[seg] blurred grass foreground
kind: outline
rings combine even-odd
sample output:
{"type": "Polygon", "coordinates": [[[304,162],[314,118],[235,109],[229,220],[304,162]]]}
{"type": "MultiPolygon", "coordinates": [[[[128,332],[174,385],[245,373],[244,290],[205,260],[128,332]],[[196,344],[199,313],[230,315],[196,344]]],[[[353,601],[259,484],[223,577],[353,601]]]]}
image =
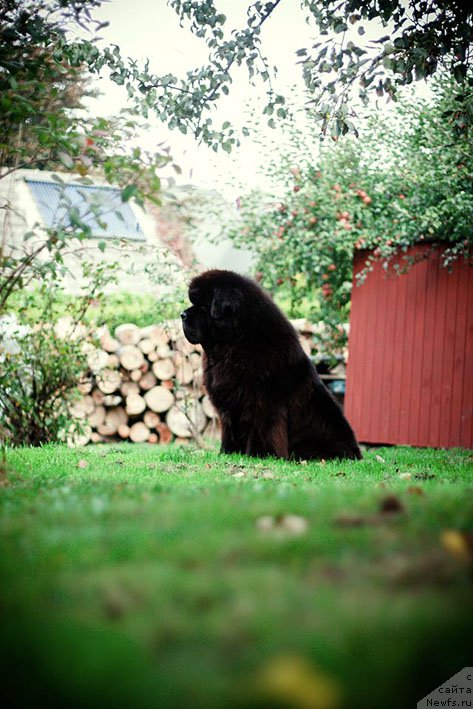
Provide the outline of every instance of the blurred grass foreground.
{"type": "Polygon", "coordinates": [[[2,688],[10,707],[206,707],[275,707],[291,709],[413,708],[420,699],[472,661],[473,463],[471,452],[397,448],[368,450],[362,462],[294,463],[227,456],[186,448],[120,445],[75,449],[50,445],[41,448],[10,451],[0,479],[1,659],[2,688]]]}

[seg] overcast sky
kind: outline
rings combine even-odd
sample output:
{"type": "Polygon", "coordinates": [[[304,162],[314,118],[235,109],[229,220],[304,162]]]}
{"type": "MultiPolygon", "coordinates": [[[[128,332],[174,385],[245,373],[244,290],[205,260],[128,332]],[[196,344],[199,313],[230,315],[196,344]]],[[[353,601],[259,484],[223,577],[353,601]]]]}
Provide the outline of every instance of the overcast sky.
{"type": "MultiPolygon", "coordinates": [[[[107,0],[94,15],[97,19],[109,22],[109,26],[100,31],[104,43],[119,45],[122,55],[144,61],[149,58],[151,71],[157,74],[172,73],[178,77],[184,76],[186,71],[207,63],[208,52],[204,41],[195,37],[187,27],[180,27],[178,17],[165,0],[107,0]]],[[[221,150],[217,155],[205,145],[198,145],[191,135],[184,136],[178,131],[168,131],[165,125],[154,119],[151,130],[142,139],[143,148],[154,149],[161,141],[167,141],[175,160],[184,170],[179,182],[193,184],[210,189],[217,188],[229,198],[235,198],[249,186],[266,185],[259,173],[268,152],[249,139],[243,139],[241,147],[229,156],[221,150]]],[[[301,72],[296,63],[296,50],[302,47],[309,47],[318,39],[316,27],[308,25],[298,0],[283,0],[264,24],[262,30],[262,50],[269,60],[269,64],[278,66],[278,77],[274,87],[285,94],[290,86],[298,85],[303,106],[301,72]]],[[[233,75],[234,82],[228,97],[224,97],[212,112],[217,126],[227,119],[237,126],[245,123],[249,108],[264,105],[266,85],[258,80],[255,87],[250,86],[246,69],[241,67],[233,75]]],[[[90,107],[100,115],[111,115],[127,105],[126,91],[104,77],[98,84],[103,96],[90,107]]],[[[249,0],[215,0],[216,7],[228,17],[226,32],[244,27],[249,0]]],[[[388,33],[378,21],[363,23],[365,31],[364,40],[377,38],[388,33]]],[[[266,128],[260,136],[268,144],[282,139],[279,132],[266,128]]],[[[359,40],[357,25],[350,28],[345,39],[359,40]]],[[[382,98],[379,108],[383,111],[387,106],[382,98]]],[[[422,86],[416,85],[416,89],[422,90],[422,86]]]]}
{"type": "MultiPolygon", "coordinates": [[[[180,27],[178,17],[165,0],[109,0],[94,16],[111,24],[100,32],[106,44],[118,44],[123,55],[142,60],[149,58],[151,71],[160,74],[171,72],[177,76],[183,76],[187,70],[207,63],[207,51],[204,41],[195,37],[187,27],[180,27]]],[[[235,196],[239,193],[238,183],[260,184],[258,172],[264,158],[261,150],[249,140],[244,140],[242,147],[229,156],[222,151],[217,154],[205,146],[198,146],[192,136],[184,136],[177,131],[168,131],[164,125],[156,121],[149,135],[143,138],[148,149],[164,140],[168,141],[175,159],[184,170],[180,180],[211,188],[226,182],[235,186],[235,196]]],[[[283,0],[262,28],[263,50],[271,65],[278,64],[278,87],[283,88],[296,84],[302,85],[299,68],[295,66],[295,51],[303,46],[309,46],[315,39],[315,30],[307,25],[298,0],[283,0]]],[[[258,81],[256,88],[249,85],[246,70],[241,69],[234,76],[234,83],[230,94],[215,110],[216,126],[227,119],[238,125],[244,123],[244,112],[251,106],[257,106],[265,96],[265,85],[258,81]]],[[[98,83],[103,95],[98,104],[90,104],[99,114],[108,115],[127,105],[125,91],[104,78],[98,83]]],[[[216,0],[216,6],[227,16],[230,29],[245,27],[247,3],[241,0],[216,0]]],[[[277,134],[267,128],[268,140],[274,139],[277,134]]]]}

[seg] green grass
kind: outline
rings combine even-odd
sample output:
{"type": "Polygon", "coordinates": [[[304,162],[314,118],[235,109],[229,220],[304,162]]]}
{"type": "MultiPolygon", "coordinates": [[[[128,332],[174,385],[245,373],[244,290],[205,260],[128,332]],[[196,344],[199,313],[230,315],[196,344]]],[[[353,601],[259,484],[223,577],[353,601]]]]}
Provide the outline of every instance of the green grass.
{"type": "Polygon", "coordinates": [[[299,463],[219,455],[187,448],[122,445],[71,450],[58,446],[11,451],[0,491],[0,595],[3,689],[15,692],[18,706],[32,706],[44,695],[49,706],[80,707],[286,707],[329,709],[339,705],[348,709],[408,707],[473,660],[472,566],[467,553],[452,554],[441,542],[445,530],[473,530],[473,460],[471,452],[389,448],[367,451],[363,462],[299,463]],[[277,523],[287,513],[304,517],[309,527],[298,536],[277,523]],[[391,513],[381,513],[382,500],[394,494],[402,509],[391,513]],[[269,514],[276,519],[276,528],[265,532],[258,527],[258,519],[269,514]],[[287,674],[288,696],[271,674],[278,661],[282,667],[277,676],[287,674]]]}

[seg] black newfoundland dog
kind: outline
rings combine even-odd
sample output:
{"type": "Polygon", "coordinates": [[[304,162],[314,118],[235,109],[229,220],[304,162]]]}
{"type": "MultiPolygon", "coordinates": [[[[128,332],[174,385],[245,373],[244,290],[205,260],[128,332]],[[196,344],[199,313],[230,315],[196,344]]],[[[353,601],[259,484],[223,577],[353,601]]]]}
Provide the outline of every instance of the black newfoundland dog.
{"type": "Polygon", "coordinates": [[[254,281],[230,271],[212,269],[193,279],[189,288],[189,298],[193,305],[181,314],[185,336],[193,344],[201,343],[204,351],[204,380],[209,396],[220,416],[222,427],[222,453],[238,452],[254,456],[273,456],[298,459],[361,458],[361,453],[353,432],[340,407],[321,381],[314,365],[301,348],[296,331],[272,300],[254,281]]]}

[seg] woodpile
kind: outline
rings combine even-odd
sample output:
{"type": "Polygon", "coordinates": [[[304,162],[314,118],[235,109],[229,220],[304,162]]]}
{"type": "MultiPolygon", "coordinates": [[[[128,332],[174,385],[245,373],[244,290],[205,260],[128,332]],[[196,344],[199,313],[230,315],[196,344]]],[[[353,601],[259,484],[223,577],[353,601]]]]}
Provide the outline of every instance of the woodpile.
{"type": "MultiPolygon", "coordinates": [[[[133,324],[123,324],[117,327],[112,335],[106,327],[99,330],[94,344],[87,343],[87,360],[89,368],[78,387],[81,397],[72,407],[73,416],[81,421],[83,430],[74,443],[81,443],[127,440],[139,443],[144,442],[166,444],[173,441],[186,442],[192,439],[218,438],[220,434],[218,418],[203,385],[201,346],[191,344],[184,338],[180,322],[171,321],[165,324],[140,328],[133,324]]],[[[304,352],[314,357],[314,337],[317,327],[302,319],[291,321],[299,333],[304,352]]]]}
{"type": "Polygon", "coordinates": [[[81,397],[72,407],[72,414],[83,423],[81,435],[76,437],[76,443],[128,440],[132,442],[168,443],[174,440],[185,442],[192,438],[220,436],[217,415],[202,386],[202,356],[200,346],[191,345],[183,336],[180,322],[172,321],[164,325],[140,328],[133,324],[123,324],[117,327],[112,335],[106,327],[100,330],[94,345],[87,343],[87,360],[89,368],[78,387],[81,397]]]}

